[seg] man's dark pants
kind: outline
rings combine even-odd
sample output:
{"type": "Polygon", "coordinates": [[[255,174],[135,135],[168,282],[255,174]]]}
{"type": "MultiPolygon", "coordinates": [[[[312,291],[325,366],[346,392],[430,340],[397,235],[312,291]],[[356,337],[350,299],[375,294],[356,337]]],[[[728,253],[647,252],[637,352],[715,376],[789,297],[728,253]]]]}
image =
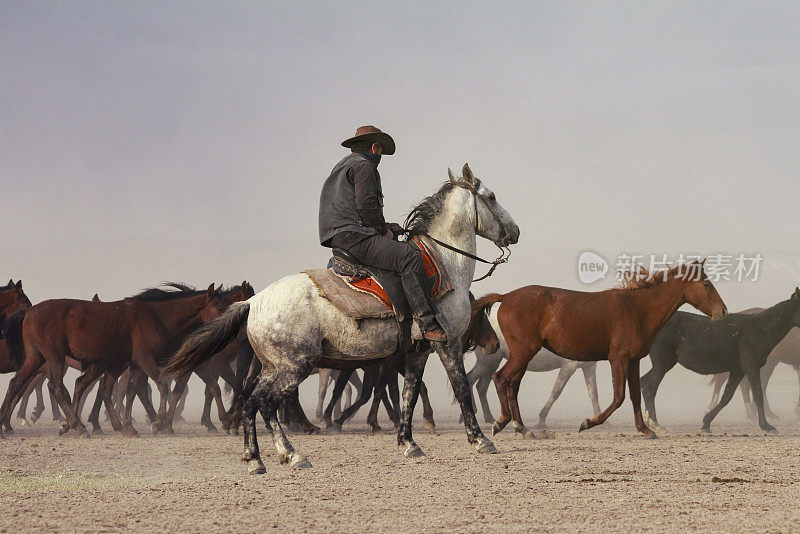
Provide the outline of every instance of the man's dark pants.
{"type": "Polygon", "coordinates": [[[436,319],[437,309],[426,289],[425,281],[426,277],[424,264],[420,255],[407,243],[392,240],[380,235],[363,235],[353,232],[344,232],[334,236],[329,243],[331,247],[345,250],[366,266],[372,267],[398,273],[401,277],[402,284],[410,305],[415,316],[420,322],[423,329],[430,330],[440,328],[436,319]]]}

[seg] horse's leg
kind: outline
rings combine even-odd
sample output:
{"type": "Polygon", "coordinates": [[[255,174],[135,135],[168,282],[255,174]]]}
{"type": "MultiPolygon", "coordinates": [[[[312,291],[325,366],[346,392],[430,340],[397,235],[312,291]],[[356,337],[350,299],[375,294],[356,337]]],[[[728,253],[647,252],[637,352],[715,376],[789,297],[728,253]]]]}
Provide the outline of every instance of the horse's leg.
{"type": "Polygon", "coordinates": [[[55,397],[65,416],[66,420],[58,435],[62,435],[70,429],[75,429],[79,436],[88,436],[88,431],[76,415],[71,402],[69,394],[63,382],[63,378],[65,370],[64,357],[52,351],[47,359],[48,383],[48,387],[55,397]]]}
{"type": "Polygon", "coordinates": [[[231,405],[227,412],[226,420],[222,425],[224,431],[229,435],[232,431],[234,414],[236,414],[238,410],[238,402],[241,389],[235,372],[229,363],[225,363],[218,369],[220,378],[230,387],[231,392],[231,405]]]}
{"type": "Polygon", "coordinates": [[[494,374],[494,381],[501,407],[501,416],[492,424],[492,435],[499,433],[511,420],[513,416],[512,407],[510,402],[511,394],[511,383],[514,377],[520,372],[524,374],[528,364],[541,348],[541,340],[527,340],[523,343],[509,340],[509,357],[505,364],[494,374]]]}
{"type": "Polygon", "coordinates": [[[345,386],[349,379],[349,374],[354,371],[341,371],[337,377],[332,394],[331,398],[323,414],[323,418],[326,424],[326,428],[335,428],[331,418],[334,407],[336,402],[343,392],[345,386]]]}
{"type": "Polygon", "coordinates": [[[25,345],[26,355],[22,366],[12,378],[9,383],[8,389],[0,410],[0,438],[4,438],[3,427],[10,433],[14,431],[10,424],[10,419],[15,406],[25,392],[29,385],[35,378],[45,361],[41,353],[35,348],[25,345]]]}
{"type": "MultiPolygon", "coordinates": [[[[559,372],[552,389],[550,397],[539,413],[539,421],[535,428],[546,428],[546,419],[548,414],[554,403],[559,397],[562,392],[564,387],[576,370],[578,366],[578,362],[570,361],[564,361],[560,367],[559,372]]],[[[600,413],[598,409],[595,414],[600,413]]]]}
{"type": "Polygon", "coordinates": [[[330,380],[330,374],[331,370],[327,369],[319,369],[318,378],[318,401],[316,411],[316,417],[318,421],[323,420],[324,408],[324,401],[330,380]]]}
{"type": "Polygon", "coordinates": [[[222,393],[218,381],[218,374],[214,373],[208,366],[200,365],[195,371],[198,376],[202,379],[210,390],[213,398],[217,406],[219,419],[224,432],[230,435],[230,425],[222,397],[222,393]]]}
{"type": "MultiPolygon", "coordinates": [[[[96,384],[99,392],[99,386],[103,377],[100,376],[93,381],[93,382],[89,384],[85,393],[81,397],[77,406],[76,411],[76,415],[80,418],[82,417],[82,413],[86,403],[89,394],[96,384]]],[[[100,374],[102,376],[102,369],[100,374]]]]}
{"type": "Polygon", "coordinates": [[[717,373],[712,376],[713,389],[712,396],[710,403],[706,410],[706,412],[710,411],[713,407],[717,405],[719,401],[719,396],[723,386],[725,382],[728,377],[728,373],[717,373]]]}
{"type": "MultiPolygon", "coordinates": [[[[423,412],[424,426],[432,433],[436,434],[436,428],[434,419],[432,406],[429,399],[428,390],[424,382],[421,379],[420,388],[420,399],[423,404],[423,412]]],[[[396,388],[396,381],[394,381],[396,388]]],[[[394,405],[397,406],[399,402],[394,405]]]]}
{"type": "Polygon", "coordinates": [[[520,387],[521,381],[525,374],[527,366],[519,371],[511,379],[509,390],[509,404],[511,408],[514,429],[516,433],[526,434],[527,432],[521,417],[521,412],[518,403],[518,394],[520,387]]]}
{"type": "Polygon", "coordinates": [[[584,420],[579,429],[579,432],[601,424],[623,403],[625,396],[625,382],[631,360],[623,356],[612,356],[613,362],[610,358],[614,396],[611,405],[598,415],[590,419],[584,420]]]}
{"type": "Polygon", "coordinates": [[[598,415],[601,411],[599,403],[596,376],[596,369],[597,365],[595,361],[591,364],[582,366],[583,374],[589,397],[593,407],[594,415],[598,415]]]}
{"type": "Polygon", "coordinates": [[[305,413],[299,400],[299,390],[295,389],[287,398],[288,404],[290,411],[293,415],[293,419],[299,426],[302,431],[307,434],[316,434],[320,433],[320,428],[310,422],[305,413]]]}
{"type": "MultiPolygon", "coordinates": [[[[152,403],[152,394],[148,378],[144,373],[140,373],[137,381],[135,385],[136,396],[140,401],[146,412],[149,422],[152,423],[157,419],[157,413],[152,403]]],[[[180,414],[176,412],[176,419],[180,414]]],[[[180,402],[177,408],[180,409],[180,402]]]]}
{"type": "Polygon", "coordinates": [[[80,416],[80,407],[82,399],[96,379],[103,373],[103,369],[97,364],[91,364],[78,378],[75,382],[71,407],[72,410],[79,419],[80,416]]]}
{"type": "Polygon", "coordinates": [[[128,370],[128,377],[127,382],[124,382],[124,397],[122,401],[124,411],[122,419],[122,423],[124,431],[135,434],[136,431],[132,424],[131,415],[134,397],[136,393],[136,384],[142,373],[141,369],[135,365],[131,365],[128,370]]]}
{"type": "Polygon", "coordinates": [[[658,388],[666,373],[676,365],[677,361],[677,355],[671,350],[655,348],[654,346],[651,350],[650,356],[652,367],[640,380],[640,385],[641,391],[645,404],[645,417],[652,426],[657,429],[663,429],[658,423],[655,402],[655,398],[658,388]]]}
{"type": "MultiPolygon", "coordinates": [[[[16,418],[18,423],[22,426],[30,425],[33,424],[33,416],[30,422],[26,419],[27,408],[30,397],[36,390],[36,386],[44,381],[44,375],[40,374],[34,379],[26,389],[20,400],[16,418]]],[[[12,432],[12,429],[8,430],[12,432]]]]}
{"type": "Polygon", "coordinates": [[[705,415],[703,419],[703,424],[701,430],[705,432],[710,432],[710,424],[722,408],[729,403],[733,396],[736,389],[745,374],[741,368],[737,368],[729,372],[729,376],[719,403],[707,413],[705,415]]]}
{"type": "Polygon", "coordinates": [[[241,335],[236,360],[236,381],[237,387],[234,387],[234,392],[239,391],[231,407],[231,430],[234,435],[238,435],[240,425],[242,416],[241,397],[245,381],[248,377],[248,373],[254,360],[256,360],[252,347],[249,342],[246,335],[241,335]]]}
{"type": "Polygon", "coordinates": [[[207,428],[209,432],[215,432],[217,431],[216,427],[212,423],[210,414],[211,412],[211,405],[213,401],[213,395],[210,387],[206,384],[204,387],[204,399],[203,412],[201,418],[201,425],[207,428]]]}
{"type": "MultiPolygon", "coordinates": [[[[800,418],[800,392],[798,395],[798,401],[795,410],[796,415],[800,418]]],[[[795,371],[797,375],[798,381],[798,386],[800,386],[800,365],[796,366],[794,366],[795,371]]]]}
{"type": "Polygon", "coordinates": [[[638,358],[630,362],[627,372],[627,379],[630,398],[633,408],[635,423],[637,430],[641,432],[649,439],[654,439],[658,437],[654,431],[647,427],[643,419],[641,408],[640,377],[640,367],[638,358]]]}
{"type": "MultiPolygon", "coordinates": [[[[100,383],[99,392],[102,392],[102,396],[113,430],[121,432],[124,437],[134,437],[138,434],[131,426],[125,427],[122,423],[118,414],[114,406],[113,395],[114,389],[120,375],[124,369],[125,363],[118,367],[110,369],[105,373],[100,383]]],[[[97,417],[99,418],[99,407],[97,417]]]]}
{"type": "Polygon", "coordinates": [[[182,414],[184,410],[187,397],[189,392],[188,387],[184,388],[182,395],[178,400],[178,401],[173,418],[173,422],[177,421],[180,422],[185,422],[185,418],[183,418],[182,414]]]}
{"type": "MultiPolygon", "coordinates": [[[[167,401],[169,397],[169,379],[163,379],[159,377],[158,367],[157,367],[154,354],[148,353],[134,354],[133,361],[149,378],[155,382],[158,388],[160,397],[158,410],[155,422],[150,425],[154,435],[164,428],[166,424],[167,401]]],[[[170,419],[170,431],[171,427],[172,419],[170,419]]]]}
{"type": "Polygon", "coordinates": [[[760,368],[757,363],[751,363],[747,362],[744,370],[749,381],[758,416],[759,427],[766,432],[777,432],[777,429],[768,423],[765,414],[764,399],[760,377],[760,368]]]}
{"type": "MultiPolygon", "coordinates": [[[[350,377],[349,382],[352,386],[354,390],[356,396],[360,395],[360,392],[363,386],[363,384],[357,372],[353,371],[350,377]]],[[[348,399],[347,404],[347,408],[352,404],[352,399],[348,399]]]]}
{"type": "Polygon", "coordinates": [[[745,407],[747,419],[755,419],[757,416],[757,412],[754,406],[751,395],[751,387],[750,382],[746,375],[739,384],[739,387],[745,407]]]}
{"type": "MultiPolygon", "coordinates": [[[[403,408],[400,425],[398,429],[398,445],[404,448],[404,455],[408,458],[425,456],[423,452],[414,441],[412,435],[412,422],[414,409],[419,392],[422,377],[429,352],[414,352],[406,354],[406,367],[404,376],[403,401],[403,408]]],[[[364,382],[366,383],[367,375],[365,371],[364,382]]]]}
{"type": "Polygon", "coordinates": [[[386,394],[385,389],[379,390],[376,387],[371,407],[367,417],[367,422],[370,426],[372,430],[372,434],[379,434],[382,429],[378,423],[377,416],[381,401],[386,399],[386,394]]]}
{"type": "MultiPolygon", "coordinates": [[[[341,429],[344,422],[355,414],[363,405],[367,403],[373,394],[373,390],[377,393],[378,387],[381,383],[380,375],[382,364],[378,363],[364,370],[364,382],[359,396],[355,402],[345,410],[342,413],[338,418],[333,421],[337,429],[341,429]]],[[[343,381],[346,385],[347,380],[343,381]]]]}
{"type": "MultiPolygon", "coordinates": [[[[169,435],[174,434],[173,421],[178,402],[185,389],[192,372],[188,372],[183,375],[176,378],[173,388],[169,394],[169,405],[162,423],[158,426],[157,430],[169,435]]],[[[207,427],[209,432],[218,432],[215,426],[211,424],[211,428],[207,427]]],[[[158,415],[155,421],[159,421],[158,415]]],[[[158,432],[154,429],[154,434],[158,432]]],[[[197,371],[199,367],[194,370],[197,371]]]]}
{"type": "MultiPolygon", "coordinates": [[[[467,380],[463,362],[463,355],[460,340],[456,340],[452,345],[445,345],[438,343],[432,343],[446,371],[456,398],[464,416],[464,421],[468,442],[474,445],[478,453],[497,453],[496,449],[491,441],[484,435],[477,422],[472,405],[471,391],[467,380]]],[[[409,424],[411,420],[407,419],[409,424]]]]}
{"type": "Polygon", "coordinates": [[[760,381],[762,389],[764,401],[764,409],[766,417],[773,419],[781,419],[775,414],[774,414],[770,407],[766,393],[769,381],[778,363],[778,361],[774,359],[768,358],[765,364],[761,369],[760,374],[760,381]]]}
{"type": "MultiPolygon", "coordinates": [[[[107,370],[106,373],[99,381],[95,399],[87,421],[93,425],[92,434],[102,434],[102,429],[99,420],[99,416],[104,399],[105,391],[105,383],[106,377],[109,373],[107,370]]],[[[114,429],[117,430],[121,430],[121,426],[120,429],[114,429]]]]}

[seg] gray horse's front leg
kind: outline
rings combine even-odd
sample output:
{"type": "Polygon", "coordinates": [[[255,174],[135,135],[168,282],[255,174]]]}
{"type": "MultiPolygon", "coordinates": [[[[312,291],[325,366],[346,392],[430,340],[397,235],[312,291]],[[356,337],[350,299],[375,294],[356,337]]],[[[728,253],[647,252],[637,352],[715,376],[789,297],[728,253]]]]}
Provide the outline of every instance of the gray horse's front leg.
{"type": "Polygon", "coordinates": [[[460,339],[450,346],[437,343],[432,344],[437,352],[446,371],[456,398],[459,402],[464,419],[464,423],[469,443],[473,444],[479,453],[496,453],[497,451],[493,443],[483,433],[476,420],[470,386],[466,374],[464,366],[460,339]]]}
{"type": "Polygon", "coordinates": [[[414,441],[412,435],[412,422],[414,409],[418,396],[426,362],[429,352],[424,352],[414,352],[406,354],[406,367],[404,376],[403,401],[403,409],[398,430],[398,446],[403,447],[405,457],[410,458],[426,456],[414,441]]]}

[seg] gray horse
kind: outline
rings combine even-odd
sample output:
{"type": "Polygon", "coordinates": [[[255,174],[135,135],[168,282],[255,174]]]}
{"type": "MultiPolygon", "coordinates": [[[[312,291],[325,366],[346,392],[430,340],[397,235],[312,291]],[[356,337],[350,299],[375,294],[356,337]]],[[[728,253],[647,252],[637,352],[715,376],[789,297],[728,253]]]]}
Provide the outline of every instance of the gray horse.
{"type": "MultiPolygon", "coordinates": [[[[248,462],[248,472],[255,474],[265,473],[256,438],[255,412],[260,411],[274,442],[280,461],[294,467],[310,467],[310,462],[291,445],[275,415],[280,402],[295,390],[322,357],[337,360],[379,360],[397,352],[399,327],[395,318],[354,320],[321,295],[310,277],[301,273],[278,280],[247,301],[233,304],[222,316],[191,334],[164,370],[165,376],[175,376],[205,360],[237,336],[244,326],[256,355],[263,364],[262,373],[243,392],[244,460],[248,462]]],[[[444,366],[463,413],[468,441],[481,453],[494,453],[496,449],[477,424],[464,368],[460,340],[470,321],[469,289],[475,273],[477,236],[481,236],[502,247],[518,242],[519,227],[497,200],[494,193],[464,165],[462,178],[457,178],[449,171],[450,178],[436,193],[425,199],[413,209],[405,223],[410,230],[429,235],[436,243],[435,248],[454,288],[438,302],[440,321],[448,336],[448,343],[432,343],[444,366]]],[[[402,416],[398,431],[398,442],[407,458],[425,455],[412,438],[411,422],[429,349],[424,343],[407,353],[402,416]]],[[[419,329],[415,324],[412,333],[415,340],[422,339],[419,329]]]]}

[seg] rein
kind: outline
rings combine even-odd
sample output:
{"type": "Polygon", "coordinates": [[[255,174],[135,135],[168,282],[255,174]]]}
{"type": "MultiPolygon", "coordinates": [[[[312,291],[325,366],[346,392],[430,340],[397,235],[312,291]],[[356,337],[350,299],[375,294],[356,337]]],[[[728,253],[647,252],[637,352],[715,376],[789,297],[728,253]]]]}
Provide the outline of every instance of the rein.
{"type": "MultiPolygon", "coordinates": [[[[494,244],[501,250],[501,254],[495,261],[489,261],[441,241],[429,235],[428,233],[409,229],[404,229],[407,234],[411,236],[419,235],[424,236],[441,246],[452,251],[479,262],[492,266],[486,274],[476,279],[471,282],[479,282],[491,276],[497,267],[499,265],[507,262],[511,254],[510,248],[494,244]]],[[[483,204],[494,217],[501,229],[501,235],[499,239],[507,235],[507,230],[500,218],[483,197],[478,194],[476,189],[472,185],[462,181],[452,183],[470,191],[475,202],[476,222],[475,224],[476,234],[478,227],[477,198],[481,200],[483,204]]]]}

